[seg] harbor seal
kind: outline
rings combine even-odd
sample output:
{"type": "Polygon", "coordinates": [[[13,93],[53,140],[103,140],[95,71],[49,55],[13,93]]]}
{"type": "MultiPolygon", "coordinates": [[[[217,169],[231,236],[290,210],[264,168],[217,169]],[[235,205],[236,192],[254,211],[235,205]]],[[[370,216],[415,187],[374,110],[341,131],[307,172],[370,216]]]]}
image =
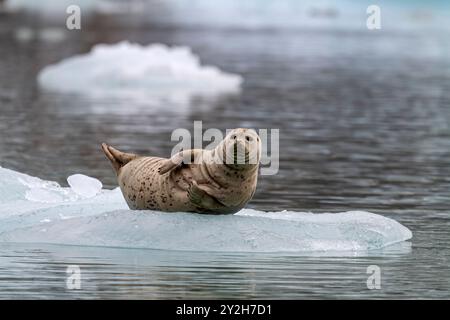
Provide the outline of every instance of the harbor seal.
{"type": "Polygon", "coordinates": [[[212,150],[195,149],[183,150],[168,159],[164,158],[144,156],[122,152],[104,143],[102,148],[117,174],[119,186],[130,209],[149,209],[173,212],[178,211],[211,214],[230,214],[235,213],[244,207],[253,196],[256,189],[261,151],[261,141],[255,130],[239,128],[233,130],[212,150]]]}

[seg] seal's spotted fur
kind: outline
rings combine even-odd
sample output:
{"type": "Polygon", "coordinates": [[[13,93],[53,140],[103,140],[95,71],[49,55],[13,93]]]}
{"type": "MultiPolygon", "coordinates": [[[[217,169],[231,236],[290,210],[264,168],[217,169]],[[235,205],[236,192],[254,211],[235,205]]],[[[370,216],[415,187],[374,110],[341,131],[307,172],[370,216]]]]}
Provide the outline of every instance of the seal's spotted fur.
{"type": "Polygon", "coordinates": [[[119,185],[128,204],[131,209],[151,209],[165,211],[176,211],[218,214],[228,214],[238,212],[252,197],[256,188],[260,154],[260,139],[254,130],[248,129],[233,129],[215,149],[211,150],[194,149],[182,151],[169,159],[154,157],[143,157],[133,154],[124,153],[103,143],[102,148],[117,173],[119,185]],[[245,157],[244,161],[238,161],[236,153],[227,151],[236,150],[238,145],[245,150],[245,157]]]}

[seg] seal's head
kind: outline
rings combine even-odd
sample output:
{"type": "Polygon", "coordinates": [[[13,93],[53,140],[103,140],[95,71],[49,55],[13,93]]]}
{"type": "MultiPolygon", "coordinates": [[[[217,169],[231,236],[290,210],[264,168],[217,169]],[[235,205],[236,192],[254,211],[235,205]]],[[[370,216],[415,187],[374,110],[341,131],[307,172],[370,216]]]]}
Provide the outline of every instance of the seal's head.
{"type": "Polygon", "coordinates": [[[223,154],[224,163],[229,166],[232,166],[236,168],[243,169],[254,167],[259,165],[261,154],[261,140],[254,129],[238,128],[230,131],[220,145],[220,150],[223,154]]]}

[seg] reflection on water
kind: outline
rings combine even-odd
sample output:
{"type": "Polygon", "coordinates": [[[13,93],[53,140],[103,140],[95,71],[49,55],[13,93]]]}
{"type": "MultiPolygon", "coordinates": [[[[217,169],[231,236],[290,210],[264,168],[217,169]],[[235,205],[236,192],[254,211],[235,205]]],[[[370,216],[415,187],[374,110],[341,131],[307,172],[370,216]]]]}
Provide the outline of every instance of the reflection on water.
{"type": "MultiPolygon", "coordinates": [[[[398,254],[402,251],[408,250],[405,244],[390,248],[380,255],[374,254],[369,257],[352,258],[301,256],[280,254],[246,254],[145,250],[42,245],[38,247],[13,244],[0,245],[0,261],[5,270],[1,273],[2,287],[0,298],[17,297],[33,298],[41,296],[43,291],[48,298],[123,298],[136,299],[183,298],[187,299],[204,298],[271,298],[274,292],[285,298],[312,297],[378,297],[380,293],[367,290],[366,283],[367,277],[366,266],[377,263],[382,256],[385,264],[393,266],[406,262],[408,258],[398,254]],[[68,290],[65,285],[67,277],[66,268],[70,265],[78,265],[81,269],[81,290],[68,290]]],[[[395,289],[404,279],[400,278],[390,283],[383,289],[385,293],[395,289]]],[[[389,278],[395,271],[394,266],[384,269],[384,275],[389,278]]],[[[417,287],[412,286],[407,291],[417,287]]]]}
{"type": "Polygon", "coordinates": [[[56,298],[60,299],[87,298],[163,299],[250,298],[381,298],[386,297],[407,298],[448,298],[448,271],[437,267],[438,259],[432,258],[427,265],[417,263],[412,255],[405,254],[405,248],[394,247],[381,254],[355,258],[302,256],[279,254],[251,254],[211,253],[83,247],[65,246],[30,246],[14,244],[0,245],[1,283],[0,298],[56,298]],[[366,285],[368,265],[380,265],[382,272],[382,290],[368,290],[366,285]],[[69,265],[78,265],[81,270],[81,290],[70,290],[66,288],[66,270],[69,265]]]}
{"type": "MultiPolygon", "coordinates": [[[[413,231],[412,247],[368,257],[309,257],[274,255],[216,255],[137,250],[1,245],[0,250],[0,297],[111,297],[162,298],[307,297],[376,298],[448,297],[450,290],[449,270],[450,136],[450,51],[448,31],[432,32],[419,28],[387,28],[375,33],[354,26],[343,29],[325,28],[264,28],[177,26],[177,15],[171,16],[170,25],[148,18],[132,20],[126,15],[116,16],[95,12],[86,16],[82,32],[64,32],[62,37],[48,31],[55,23],[27,13],[0,13],[0,165],[46,179],[63,183],[66,176],[78,172],[97,177],[108,187],[116,186],[114,174],[98,146],[104,141],[128,151],[167,157],[175,143],[170,141],[171,130],[181,127],[192,129],[194,120],[203,120],[203,128],[213,127],[223,129],[245,126],[259,128],[280,128],[280,170],[277,175],[261,177],[255,198],[249,206],[262,210],[330,211],[367,210],[394,218],[413,231]],[[37,87],[36,76],[44,66],[75,54],[88,52],[95,43],[113,43],[125,39],[145,44],[157,42],[190,46],[203,62],[244,77],[243,91],[239,96],[222,97],[213,101],[194,101],[182,112],[169,100],[156,108],[149,102],[136,103],[116,99],[96,101],[80,96],[46,93],[37,87]],[[66,264],[80,264],[86,279],[82,292],[68,292],[64,286],[66,264]],[[366,266],[377,263],[382,269],[382,290],[371,291],[366,288],[366,266]],[[31,35],[23,31],[17,35],[18,28],[31,28],[31,35]]],[[[419,15],[419,20],[438,21],[431,6],[433,14],[419,15]]],[[[345,12],[337,9],[337,20],[345,12]]]]}

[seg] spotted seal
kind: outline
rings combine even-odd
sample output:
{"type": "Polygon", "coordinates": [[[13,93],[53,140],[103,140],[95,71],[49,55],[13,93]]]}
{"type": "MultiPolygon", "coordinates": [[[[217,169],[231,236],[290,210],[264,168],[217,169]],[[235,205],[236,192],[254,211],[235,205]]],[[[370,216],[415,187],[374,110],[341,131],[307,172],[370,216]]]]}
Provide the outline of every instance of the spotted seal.
{"type": "Polygon", "coordinates": [[[176,154],[169,159],[156,157],[144,156],[122,152],[104,143],[102,148],[117,174],[119,186],[129,207],[133,209],[147,209],[169,211],[193,212],[211,214],[232,214],[243,208],[253,196],[256,189],[261,151],[261,140],[253,129],[238,128],[233,130],[212,150],[194,149],[184,150],[176,154]]]}

